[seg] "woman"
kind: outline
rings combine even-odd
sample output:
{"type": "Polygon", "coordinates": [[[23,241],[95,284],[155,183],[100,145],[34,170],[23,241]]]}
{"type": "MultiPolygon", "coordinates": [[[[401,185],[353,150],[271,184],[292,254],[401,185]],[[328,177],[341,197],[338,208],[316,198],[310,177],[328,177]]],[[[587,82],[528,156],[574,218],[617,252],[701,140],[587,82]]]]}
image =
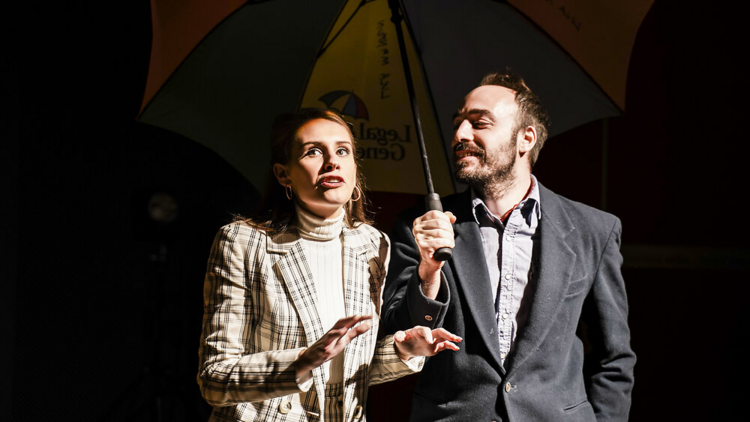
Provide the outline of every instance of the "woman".
{"type": "Polygon", "coordinates": [[[274,420],[295,421],[345,421],[364,420],[368,385],[385,382],[421,370],[425,358],[445,349],[457,350],[459,338],[442,329],[432,330],[420,326],[376,341],[382,292],[389,255],[388,236],[367,224],[363,191],[355,160],[355,141],[347,124],[334,111],[307,109],[278,117],[272,131],[272,172],[259,213],[253,217],[229,224],[219,231],[211,251],[204,289],[204,317],[198,380],[204,398],[214,407],[211,420],[244,421],[274,420]]]}

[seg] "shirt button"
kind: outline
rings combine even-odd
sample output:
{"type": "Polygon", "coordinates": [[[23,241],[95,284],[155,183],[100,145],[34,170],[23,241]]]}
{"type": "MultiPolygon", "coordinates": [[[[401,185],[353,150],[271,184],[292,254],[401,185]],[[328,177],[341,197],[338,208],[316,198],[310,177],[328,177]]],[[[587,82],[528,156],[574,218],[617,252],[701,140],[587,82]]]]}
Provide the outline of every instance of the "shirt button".
{"type": "Polygon", "coordinates": [[[502,316],[503,319],[507,319],[509,316],[509,314],[507,313],[503,313],[502,316]]]}
{"type": "Polygon", "coordinates": [[[511,274],[505,274],[505,276],[504,276],[506,280],[510,280],[512,278],[511,274]]]}
{"type": "Polygon", "coordinates": [[[504,359],[507,355],[507,353],[505,352],[501,352],[501,358],[502,358],[504,359]]]}
{"type": "Polygon", "coordinates": [[[509,393],[511,389],[511,385],[510,382],[507,382],[505,386],[505,389],[506,393],[509,393]]]}
{"type": "Polygon", "coordinates": [[[361,418],[363,413],[363,409],[361,405],[357,405],[354,411],[354,416],[353,414],[354,419],[359,419],[361,418]]]}
{"type": "Polygon", "coordinates": [[[429,315],[425,315],[425,320],[430,321],[434,320],[433,319],[433,317],[429,315]]]}

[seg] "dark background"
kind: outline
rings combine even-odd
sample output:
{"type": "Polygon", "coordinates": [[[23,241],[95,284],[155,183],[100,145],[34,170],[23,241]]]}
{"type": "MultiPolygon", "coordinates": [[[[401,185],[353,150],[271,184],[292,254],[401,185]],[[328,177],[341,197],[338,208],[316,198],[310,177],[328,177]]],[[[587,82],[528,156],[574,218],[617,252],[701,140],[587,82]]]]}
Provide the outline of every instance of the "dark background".
{"type": "MultiPolygon", "coordinates": [[[[257,199],[258,191],[213,152],[181,136],[135,122],[145,86],[150,47],[150,8],[147,0],[124,2],[60,2],[7,9],[2,15],[0,155],[0,216],[1,338],[0,420],[156,420],[206,420],[209,410],[199,396],[195,379],[201,312],[202,278],[213,234],[236,213],[248,212],[257,199]],[[176,219],[166,224],[155,223],[147,214],[148,198],[159,192],[173,196],[179,207],[176,219]]],[[[630,65],[626,115],[588,124],[549,140],[534,171],[543,184],[566,196],[613,212],[623,220],[624,271],[630,300],[632,343],[638,357],[631,420],[733,420],[748,392],[744,346],[748,339],[745,310],[750,271],[749,234],[745,216],[746,88],[743,58],[746,54],[746,22],[738,6],[715,3],[656,1],[639,34],[630,65]]],[[[414,377],[372,389],[372,419],[396,421],[406,408],[414,377]]],[[[422,199],[410,195],[374,194],[379,228],[389,231],[396,210],[422,199]]]]}

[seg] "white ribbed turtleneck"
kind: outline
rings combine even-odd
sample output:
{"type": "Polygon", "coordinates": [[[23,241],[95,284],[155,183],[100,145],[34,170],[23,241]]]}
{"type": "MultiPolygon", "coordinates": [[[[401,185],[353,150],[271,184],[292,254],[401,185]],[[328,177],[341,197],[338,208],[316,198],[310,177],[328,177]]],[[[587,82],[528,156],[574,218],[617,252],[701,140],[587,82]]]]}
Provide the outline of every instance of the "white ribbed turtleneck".
{"type": "MultiPolygon", "coordinates": [[[[322,219],[296,206],[297,226],[303,244],[317,294],[318,304],[318,311],[324,331],[329,331],[339,319],[346,316],[344,297],[342,247],[341,235],[343,227],[344,211],[340,212],[339,216],[329,219],[322,219]]],[[[338,383],[343,381],[343,352],[322,366],[328,383],[338,383]]]]}

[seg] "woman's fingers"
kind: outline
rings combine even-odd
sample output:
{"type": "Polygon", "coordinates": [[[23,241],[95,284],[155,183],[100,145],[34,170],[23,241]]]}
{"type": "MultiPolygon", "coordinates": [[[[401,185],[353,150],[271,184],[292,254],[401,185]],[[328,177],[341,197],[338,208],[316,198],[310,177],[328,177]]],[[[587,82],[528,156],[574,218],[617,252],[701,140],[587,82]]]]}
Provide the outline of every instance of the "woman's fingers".
{"type": "Polygon", "coordinates": [[[417,326],[405,331],[399,331],[394,334],[394,340],[401,357],[407,358],[414,356],[432,356],[446,349],[456,351],[460,348],[454,343],[462,341],[461,337],[457,336],[442,328],[432,330],[426,327],[421,326],[417,326]]]}
{"type": "Polygon", "coordinates": [[[436,343],[434,353],[436,354],[442,351],[447,349],[449,350],[458,351],[459,347],[455,344],[453,342],[447,341],[436,343]]]}
{"type": "Polygon", "coordinates": [[[310,370],[320,365],[333,358],[344,350],[345,347],[355,338],[360,335],[365,333],[371,329],[372,323],[369,321],[373,315],[356,315],[339,319],[330,330],[311,346],[302,352],[298,358],[299,366],[301,371],[310,370]]]}
{"type": "Polygon", "coordinates": [[[339,319],[329,331],[339,329],[344,329],[348,330],[357,324],[363,321],[371,319],[373,315],[354,315],[352,316],[346,317],[339,319]]]}
{"type": "Polygon", "coordinates": [[[432,331],[432,334],[436,341],[446,341],[461,342],[462,338],[448,331],[443,328],[437,328],[432,331]]]}

